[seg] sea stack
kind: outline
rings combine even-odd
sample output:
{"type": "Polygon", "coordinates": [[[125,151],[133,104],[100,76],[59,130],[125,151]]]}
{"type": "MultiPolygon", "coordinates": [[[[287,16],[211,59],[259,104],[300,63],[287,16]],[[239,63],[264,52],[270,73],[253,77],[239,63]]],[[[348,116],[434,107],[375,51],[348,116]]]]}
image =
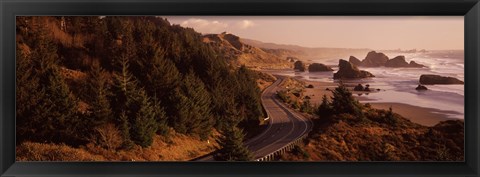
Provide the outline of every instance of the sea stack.
{"type": "Polygon", "coordinates": [[[332,71],[334,70],[330,67],[320,63],[314,63],[310,65],[309,66],[308,68],[309,72],[319,72],[328,71],[332,71]]]}
{"type": "Polygon", "coordinates": [[[406,62],[405,56],[402,55],[394,57],[395,58],[389,59],[385,54],[380,52],[370,51],[364,60],[360,60],[354,56],[350,56],[349,61],[351,63],[356,66],[369,67],[383,67],[381,66],[390,67],[405,67],[420,68],[425,67],[424,65],[416,63],[415,61],[410,61],[410,63],[406,62]]]}
{"type": "Polygon", "coordinates": [[[377,67],[384,66],[387,61],[389,60],[388,56],[387,56],[383,53],[378,53],[374,51],[372,51],[368,53],[365,59],[361,62],[361,66],[366,67],[377,67]]]}
{"type": "Polygon", "coordinates": [[[456,78],[452,77],[447,77],[438,75],[424,74],[425,75],[421,75],[419,80],[420,84],[428,85],[441,84],[446,84],[444,85],[451,84],[464,84],[464,82],[456,78]]]}
{"type": "Polygon", "coordinates": [[[421,68],[426,66],[417,63],[413,61],[412,61],[409,63],[406,62],[405,57],[406,56],[398,56],[394,58],[389,60],[385,63],[385,67],[412,67],[421,68]]]}
{"type": "Polygon", "coordinates": [[[356,66],[360,66],[361,64],[361,60],[360,60],[354,56],[350,56],[349,58],[349,62],[356,66]]]}
{"type": "Polygon", "coordinates": [[[417,68],[427,67],[425,65],[419,64],[414,61],[410,61],[409,66],[410,67],[419,67],[417,68]]]}
{"type": "Polygon", "coordinates": [[[349,62],[345,60],[341,59],[339,61],[339,69],[336,74],[335,72],[334,75],[333,79],[351,79],[360,78],[375,77],[374,75],[366,71],[360,70],[349,62]]]}
{"type": "Polygon", "coordinates": [[[301,61],[296,61],[294,64],[294,70],[297,70],[301,72],[304,72],[306,68],[305,64],[301,61]]]}
{"type": "Polygon", "coordinates": [[[423,85],[419,85],[414,89],[419,90],[427,90],[429,89],[425,86],[423,85]]]}

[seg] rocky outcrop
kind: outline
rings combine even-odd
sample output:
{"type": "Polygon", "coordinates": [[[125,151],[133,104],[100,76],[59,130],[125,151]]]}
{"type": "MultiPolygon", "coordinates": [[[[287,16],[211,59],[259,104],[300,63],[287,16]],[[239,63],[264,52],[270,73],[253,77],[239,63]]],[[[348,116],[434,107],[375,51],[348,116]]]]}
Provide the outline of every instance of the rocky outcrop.
{"type": "Polygon", "coordinates": [[[365,88],[362,84],[358,84],[358,85],[354,87],[354,91],[362,91],[369,92],[371,91],[369,87],[371,86],[368,84],[365,85],[365,88]]]}
{"type": "Polygon", "coordinates": [[[294,64],[294,70],[297,70],[303,72],[307,69],[306,68],[305,64],[301,61],[296,61],[294,64]]]}
{"type": "Polygon", "coordinates": [[[374,51],[372,51],[368,53],[365,59],[361,62],[361,66],[366,67],[378,67],[386,65],[384,64],[390,59],[386,55],[382,53],[378,53],[374,51]]]}
{"type": "Polygon", "coordinates": [[[328,71],[332,71],[334,70],[330,67],[320,63],[312,63],[314,64],[310,64],[308,68],[308,71],[311,72],[319,72],[328,71]]]}
{"type": "Polygon", "coordinates": [[[360,66],[361,64],[361,60],[360,60],[357,58],[353,56],[350,56],[349,58],[349,62],[356,66],[360,66]]]}
{"type": "Polygon", "coordinates": [[[345,60],[341,59],[339,61],[339,70],[335,73],[333,78],[336,79],[350,79],[361,78],[374,77],[374,75],[366,71],[360,70],[349,62],[345,60]]]}
{"type": "Polygon", "coordinates": [[[371,91],[369,87],[371,86],[368,84],[367,83],[364,89],[364,91],[370,92],[371,91]]]}
{"type": "Polygon", "coordinates": [[[385,67],[409,67],[409,63],[406,62],[405,57],[406,56],[398,56],[394,58],[389,60],[385,63],[385,67]]]}
{"type": "Polygon", "coordinates": [[[419,85],[414,89],[419,90],[427,90],[429,89],[425,86],[423,85],[419,85]]]}
{"type": "Polygon", "coordinates": [[[439,84],[464,84],[464,82],[456,78],[452,77],[447,77],[438,75],[424,74],[425,75],[421,75],[419,80],[420,84],[430,85],[439,84]]]}
{"type": "Polygon", "coordinates": [[[417,63],[413,61],[412,61],[409,63],[406,62],[405,57],[406,56],[398,56],[394,58],[389,60],[385,63],[385,67],[415,67],[419,68],[424,67],[426,66],[417,63]]]}
{"type": "Polygon", "coordinates": [[[415,67],[419,68],[426,67],[425,65],[419,64],[414,61],[410,61],[409,66],[410,67],[415,67]]]}
{"type": "Polygon", "coordinates": [[[383,66],[388,67],[413,67],[417,68],[426,67],[413,61],[409,62],[411,63],[406,62],[405,57],[406,56],[399,56],[392,58],[394,59],[389,59],[385,54],[378,52],[372,51],[370,52],[369,52],[364,60],[360,60],[354,56],[350,56],[349,61],[351,63],[355,65],[355,66],[370,67],[379,67],[383,66]]]}
{"type": "Polygon", "coordinates": [[[363,91],[364,89],[363,85],[362,84],[358,84],[358,85],[354,87],[354,91],[363,91]]]}

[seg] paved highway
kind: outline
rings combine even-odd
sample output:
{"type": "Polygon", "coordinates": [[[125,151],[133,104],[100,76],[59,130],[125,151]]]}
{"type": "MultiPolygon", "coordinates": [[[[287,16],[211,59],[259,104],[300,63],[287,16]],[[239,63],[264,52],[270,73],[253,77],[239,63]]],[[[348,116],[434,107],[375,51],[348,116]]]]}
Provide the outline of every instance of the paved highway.
{"type": "MultiPolygon", "coordinates": [[[[279,77],[276,82],[275,82],[265,90],[262,94],[261,100],[263,105],[264,106],[269,117],[269,123],[266,129],[260,134],[251,139],[248,140],[244,143],[253,154],[255,159],[263,157],[275,151],[296,140],[308,132],[312,127],[312,123],[297,112],[289,108],[284,104],[279,101],[276,97],[276,91],[281,89],[279,85],[284,79],[279,77]]],[[[201,161],[213,161],[213,156],[208,156],[197,160],[201,161]]]]}

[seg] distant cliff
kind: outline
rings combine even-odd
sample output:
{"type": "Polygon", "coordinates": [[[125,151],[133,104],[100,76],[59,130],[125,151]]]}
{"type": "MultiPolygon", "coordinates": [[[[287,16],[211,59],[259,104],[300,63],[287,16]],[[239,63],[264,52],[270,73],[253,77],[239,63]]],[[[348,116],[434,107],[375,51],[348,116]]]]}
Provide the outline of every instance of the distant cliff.
{"type": "Polygon", "coordinates": [[[238,36],[224,32],[220,34],[208,34],[203,36],[203,42],[208,44],[212,46],[217,52],[222,54],[230,63],[237,66],[244,65],[248,67],[261,68],[291,68],[294,64],[287,59],[292,52],[288,50],[281,50],[263,49],[246,44],[242,42],[238,36]]]}

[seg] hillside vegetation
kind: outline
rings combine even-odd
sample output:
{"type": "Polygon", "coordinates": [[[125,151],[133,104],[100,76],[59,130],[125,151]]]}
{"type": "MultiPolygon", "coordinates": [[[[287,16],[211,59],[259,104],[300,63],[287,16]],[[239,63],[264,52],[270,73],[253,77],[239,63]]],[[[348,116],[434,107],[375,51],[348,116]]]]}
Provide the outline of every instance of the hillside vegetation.
{"type": "Polygon", "coordinates": [[[209,34],[203,36],[203,41],[211,46],[224,56],[232,65],[239,66],[244,65],[248,67],[256,68],[271,69],[273,68],[278,69],[291,68],[292,64],[287,58],[291,53],[285,50],[273,50],[263,49],[246,44],[237,36],[225,32],[220,34],[209,34]]]}
{"type": "MultiPolygon", "coordinates": [[[[172,160],[192,158],[215,150],[217,136],[229,139],[231,131],[249,132],[259,128],[259,121],[263,116],[260,99],[260,90],[256,83],[259,75],[243,66],[231,65],[218,50],[203,42],[203,37],[192,29],[170,24],[167,20],[159,17],[24,17],[17,17],[17,75],[16,84],[17,160],[136,160],[172,160]],[[151,149],[166,148],[177,142],[179,148],[193,142],[191,153],[167,158],[169,151],[152,150],[156,157],[139,157],[151,149]],[[82,154],[89,153],[95,155],[87,158],[67,157],[60,155],[53,158],[41,155],[36,156],[31,155],[65,148],[65,153],[75,150],[82,154]],[[123,153],[130,154],[128,159],[121,158],[123,153]],[[212,132],[217,131],[221,134],[213,136],[212,132]],[[166,141],[168,145],[159,145],[166,141]],[[178,138],[186,140],[178,142],[178,138]]],[[[243,134],[236,134],[233,140],[243,141],[243,134]]]]}
{"type": "Polygon", "coordinates": [[[280,160],[289,161],[464,161],[464,120],[450,120],[441,122],[431,127],[425,126],[412,122],[391,110],[381,110],[372,108],[369,104],[360,104],[343,84],[332,91],[333,96],[329,98],[324,96],[321,103],[316,106],[311,104],[309,99],[298,100],[295,95],[289,93],[304,86],[298,86],[285,91],[279,91],[278,95],[280,99],[302,112],[309,113],[315,116],[313,129],[306,140],[289,153],[282,156],[280,160]]]}

